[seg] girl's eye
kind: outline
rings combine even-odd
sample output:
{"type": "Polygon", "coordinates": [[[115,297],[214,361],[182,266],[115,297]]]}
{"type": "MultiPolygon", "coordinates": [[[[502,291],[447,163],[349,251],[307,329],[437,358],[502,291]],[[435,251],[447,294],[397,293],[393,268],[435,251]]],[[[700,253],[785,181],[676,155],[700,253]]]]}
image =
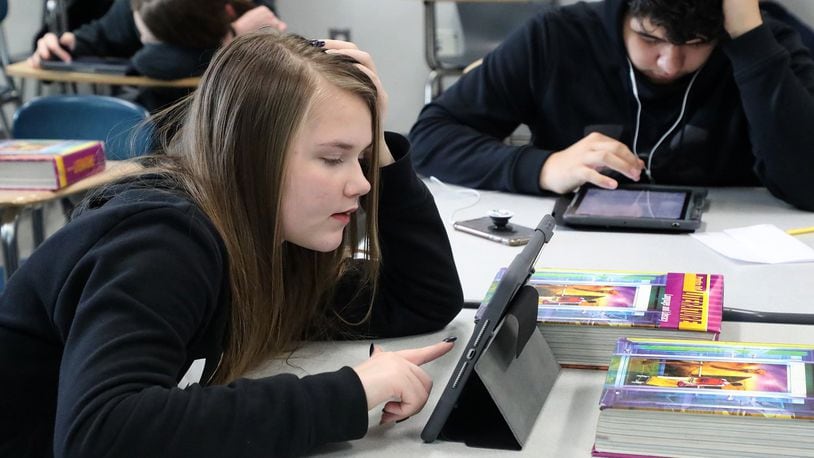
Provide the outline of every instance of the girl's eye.
{"type": "Polygon", "coordinates": [[[343,163],[343,159],[339,158],[331,158],[325,157],[321,160],[325,163],[330,166],[334,166],[339,165],[343,163]]]}

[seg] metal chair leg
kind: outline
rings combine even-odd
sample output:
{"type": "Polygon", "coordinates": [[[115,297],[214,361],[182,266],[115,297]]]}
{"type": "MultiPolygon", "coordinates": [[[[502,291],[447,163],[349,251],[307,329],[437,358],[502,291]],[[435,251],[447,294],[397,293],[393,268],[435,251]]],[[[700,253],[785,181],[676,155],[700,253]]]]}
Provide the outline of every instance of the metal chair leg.
{"type": "Polygon", "coordinates": [[[44,226],[44,207],[40,205],[32,209],[32,221],[33,243],[34,248],[38,247],[43,241],[45,237],[44,235],[45,231],[44,226]]]}
{"type": "MultiPolygon", "coordinates": [[[[60,199],[60,204],[62,208],[63,215],[66,221],[69,221],[74,210],[76,206],[74,202],[69,195],[60,199]]],[[[80,194],[81,196],[85,194],[80,194]]]]}
{"type": "Polygon", "coordinates": [[[12,132],[11,127],[4,110],[2,106],[0,106],[0,121],[2,124],[3,128],[7,135],[6,134],[7,139],[12,137],[12,132]]]}
{"type": "Polygon", "coordinates": [[[15,209],[6,209],[3,213],[4,218],[0,230],[0,242],[2,246],[4,264],[5,266],[5,276],[7,280],[19,266],[19,256],[17,238],[17,230],[19,219],[18,220],[19,212],[15,209]]]}
{"type": "Polygon", "coordinates": [[[425,83],[424,96],[424,100],[425,104],[430,103],[440,92],[441,75],[439,71],[435,70],[431,70],[427,78],[425,83]]]}

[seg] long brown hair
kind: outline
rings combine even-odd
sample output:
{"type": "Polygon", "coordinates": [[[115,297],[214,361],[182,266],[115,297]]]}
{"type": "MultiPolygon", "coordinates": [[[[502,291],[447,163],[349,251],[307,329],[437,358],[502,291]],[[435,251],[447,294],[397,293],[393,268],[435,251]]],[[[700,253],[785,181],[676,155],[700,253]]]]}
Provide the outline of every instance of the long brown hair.
{"type": "Polygon", "coordinates": [[[236,39],[216,54],[192,97],[178,106],[182,112],[171,139],[163,149],[180,164],[179,169],[171,172],[193,199],[211,219],[223,238],[228,253],[231,294],[230,326],[224,355],[214,379],[217,384],[233,380],[269,357],[291,350],[295,343],[340,322],[341,318],[328,312],[327,308],[338,278],[351,258],[368,258],[359,291],[374,291],[378,274],[379,246],[377,235],[380,125],[376,88],[369,78],[348,57],[327,53],[299,37],[261,30],[236,39]],[[372,190],[359,202],[365,214],[363,247],[355,229],[359,223],[355,214],[345,233],[340,248],[330,253],[320,253],[282,241],[281,200],[288,153],[315,98],[318,86],[325,83],[359,97],[371,109],[373,145],[364,171],[372,190]]]}

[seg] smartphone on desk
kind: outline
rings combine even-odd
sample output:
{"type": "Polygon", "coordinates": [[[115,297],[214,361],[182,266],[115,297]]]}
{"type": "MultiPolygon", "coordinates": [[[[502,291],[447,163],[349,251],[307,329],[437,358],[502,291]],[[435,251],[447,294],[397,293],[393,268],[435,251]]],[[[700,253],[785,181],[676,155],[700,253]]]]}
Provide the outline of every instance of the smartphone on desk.
{"type": "Polygon", "coordinates": [[[500,226],[495,225],[493,218],[489,216],[485,217],[454,222],[453,227],[457,230],[485,238],[489,240],[511,246],[518,246],[527,244],[534,233],[534,229],[528,227],[513,223],[500,226]]]}

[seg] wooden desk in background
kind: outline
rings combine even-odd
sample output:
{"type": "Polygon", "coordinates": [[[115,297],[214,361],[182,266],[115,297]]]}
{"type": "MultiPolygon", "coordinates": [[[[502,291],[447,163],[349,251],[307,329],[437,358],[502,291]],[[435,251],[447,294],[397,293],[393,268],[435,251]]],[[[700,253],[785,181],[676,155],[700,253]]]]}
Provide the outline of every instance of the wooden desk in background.
{"type": "Polygon", "coordinates": [[[97,73],[75,72],[67,72],[41,69],[33,67],[26,61],[22,61],[6,66],[6,73],[10,76],[48,81],[112,85],[120,85],[146,87],[185,88],[194,88],[199,85],[200,77],[191,77],[174,80],[161,80],[140,76],[131,76],[97,73]]]}
{"type": "Polygon", "coordinates": [[[57,191],[39,190],[0,190],[0,244],[2,248],[6,279],[18,268],[19,258],[17,238],[17,228],[20,216],[24,210],[71,195],[89,190],[95,187],[109,183],[127,174],[137,171],[140,166],[131,162],[107,161],[105,170],[57,191]]]}

